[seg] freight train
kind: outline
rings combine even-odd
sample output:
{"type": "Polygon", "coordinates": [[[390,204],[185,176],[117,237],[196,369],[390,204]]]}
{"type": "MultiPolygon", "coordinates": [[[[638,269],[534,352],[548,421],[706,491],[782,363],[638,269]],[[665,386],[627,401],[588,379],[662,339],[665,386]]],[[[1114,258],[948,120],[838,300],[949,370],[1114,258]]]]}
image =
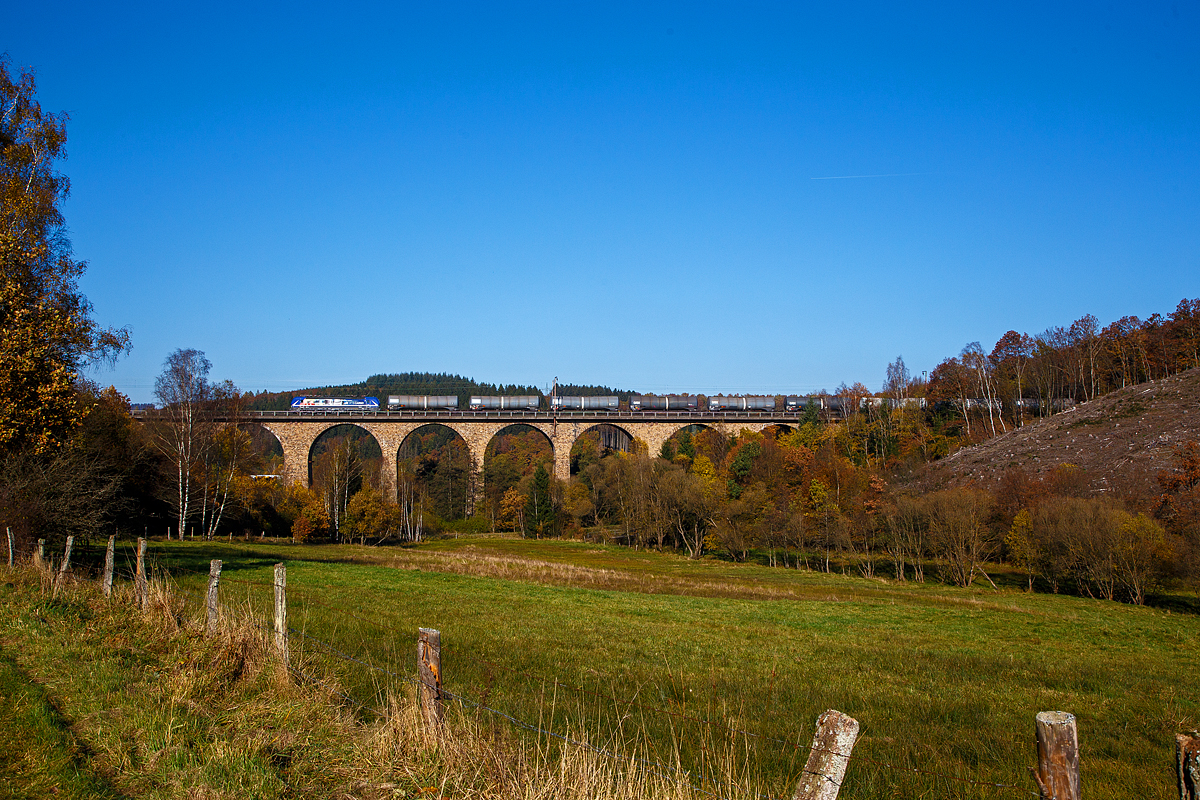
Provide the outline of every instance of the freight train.
{"type": "Polygon", "coordinates": [[[401,395],[388,397],[387,405],[389,410],[456,410],[458,406],[458,395],[440,396],[419,396],[401,395]]]}
{"type": "Polygon", "coordinates": [[[618,396],[564,396],[552,395],[549,400],[551,410],[572,411],[619,411],[620,404],[618,396]]]}
{"type": "Polygon", "coordinates": [[[471,411],[488,410],[517,410],[536,411],[540,406],[540,396],[471,396],[469,406],[471,411]]]}
{"type": "MultiPolygon", "coordinates": [[[[773,412],[779,409],[778,396],[750,396],[716,395],[705,398],[698,395],[631,395],[625,408],[630,411],[657,411],[696,412],[705,408],[711,412],[732,411],[773,412]]],[[[290,408],[294,411],[380,411],[378,398],[295,397],[290,408]]],[[[555,412],[590,411],[617,412],[623,408],[618,396],[553,396],[546,397],[546,405],[555,412]]],[[[387,409],[401,411],[455,411],[459,409],[459,398],[455,395],[428,396],[392,395],[387,398],[387,409]]],[[[468,406],[470,411],[510,410],[515,411],[538,411],[542,406],[542,397],[533,396],[470,396],[468,406]]],[[[842,413],[848,410],[849,398],[825,395],[787,396],[783,398],[783,411],[795,413],[812,406],[819,411],[842,413]]],[[[898,400],[866,396],[857,401],[860,410],[882,407],[885,402],[906,407],[926,408],[925,398],[910,398],[898,400]]],[[[985,400],[968,400],[969,409],[986,404],[985,400]]]]}
{"type": "Polygon", "coordinates": [[[645,410],[672,410],[695,411],[699,408],[699,397],[695,395],[631,395],[629,402],[630,411],[645,410]]]}
{"type": "Polygon", "coordinates": [[[294,397],[289,408],[294,411],[307,411],[314,410],[331,411],[378,411],[380,407],[378,399],[374,397],[356,398],[328,397],[294,397]]]}

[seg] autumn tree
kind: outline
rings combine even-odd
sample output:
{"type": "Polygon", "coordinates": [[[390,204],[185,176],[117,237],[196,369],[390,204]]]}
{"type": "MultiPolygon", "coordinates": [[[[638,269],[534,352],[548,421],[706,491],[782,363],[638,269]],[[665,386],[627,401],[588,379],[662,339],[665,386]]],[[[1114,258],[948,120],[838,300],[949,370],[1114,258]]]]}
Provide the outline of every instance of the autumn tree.
{"type": "Polygon", "coordinates": [[[182,540],[186,528],[195,511],[193,500],[201,482],[196,474],[207,445],[212,423],[207,414],[214,388],[207,379],[212,365],[203,352],[193,349],[177,349],[165,359],[162,373],[156,378],[154,392],[162,406],[153,422],[154,440],[168,461],[174,476],[175,490],[171,500],[178,524],[178,535],[182,540]]]}
{"type": "Polygon", "coordinates": [[[388,501],[381,492],[369,485],[359,490],[350,500],[346,508],[342,525],[343,536],[348,540],[359,539],[360,544],[365,544],[368,536],[375,538],[379,542],[386,541],[399,532],[401,525],[401,513],[397,505],[388,501]]]}
{"type": "Polygon", "coordinates": [[[57,544],[70,535],[79,539],[110,534],[135,527],[140,531],[148,513],[158,513],[156,494],[159,464],[141,426],[130,416],[128,399],[110,387],[96,395],[85,392],[81,401],[91,409],[71,438],[50,452],[38,454],[28,451],[5,454],[0,461],[0,527],[11,529],[19,549],[38,537],[57,544]]]}
{"type": "Polygon", "coordinates": [[[1043,557],[1038,542],[1033,536],[1032,518],[1028,509],[1022,509],[1015,515],[1009,530],[1004,537],[1004,544],[1012,564],[1026,573],[1029,591],[1033,591],[1033,582],[1043,557]]]}
{"type": "Polygon", "coordinates": [[[108,516],[104,506],[113,504],[119,480],[113,471],[85,460],[91,455],[86,448],[69,446],[99,400],[95,390],[79,377],[86,366],[115,358],[129,346],[128,331],[101,329],[92,318],[92,307],[77,285],[87,265],[74,259],[61,207],[69,192],[69,180],[54,167],[65,155],[67,115],[44,112],[38,103],[33,72],[28,70],[12,75],[7,57],[0,57],[0,524],[12,528],[20,548],[32,537],[98,531],[108,516]],[[106,474],[104,491],[94,482],[106,474]]]}
{"type": "Polygon", "coordinates": [[[972,489],[948,489],[928,495],[926,505],[931,542],[937,554],[943,559],[947,577],[957,586],[970,587],[978,575],[983,574],[983,564],[992,555],[996,541],[987,523],[992,501],[990,494],[972,489]]]}
{"type": "Polygon", "coordinates": [[[362,487],[365,465],[356,442],[350,435],[334,435],[321,442],[321,450],[313,457],[313,483],[321,492],[329,518],[334,538],[340,541],[342,537],[342,522],[351,498],[362,487]]]}
{"type": "Polygon", "coordinates": [[[1158,472],[1157,479],[1162,490],[1157,509],[1159,516],[1170,524],[1174,530],[1182,534],[1200,533],[1200,442],[1192,440],[1174,449],[1171,468],[1158,472]]]}
{"type": "Polygon", "coordinates": [[[924,498],[905,495],[899,495],[885,511],[884,520],[888,530],[887,550],[893,561],[895,578],[902,582],[906,580],[906,565],[911,566],[914,581],[924,582],[924,561],[929,552],[928,531],[929,527],[924,498]]]}
{"type": "Polygon", "coordinates": [[[251,436],[234,424],[229,424],[216,430],[206,453],[205,464],[205,480],[201,516],[206,539],[213,539],[226,516],[242,499],[239,495],[239,487],[243,484],[239,479],[254,456],[251,436]]]}
{"type": "Polygon", "coordinates": [[[715,505],[712,492],[708,491],[706,483],[701,476],[682,469],[672,469],[663,474],[660,488],[667,517],[675,532],[690,558],[698,558],[703,550],[703,543],[714,523],[715,505]]]}
{"type": "Polygon", "coordinates": [[[1200,367],[1200,298],[1189,300],[1184,297],[1170,317],[1177,330],[1177,337],[1181,346],[1181,359],[1183,368],[1200,367]]]}
{"type": "Polygon", "coordinates": [[[1156,516],[1164,522],[1171,533],[1177,537],[1179,563],[1183,566],[1182,572],[1194,578],[1200,575],[1200,443],[1193,440],[1175,449],[1171,468],[1159,472],[1157,476],[1162,492],[1157,504],[1156,516]]]}
{"type": "MultiPolygon", "coordinates": [[[[971,342],[960,352],[960,359],[963,366],[970,370],[974,379],[974,395],[986,406],[990,428],[992,436],[997,435],[995,423],[995,413],[997,406],[996,389],[992,363],[983,350],[979,342],[971,342]]],[[[1002,416],[1000,420],[1002,430],[1006,431],[1002,416]]]]}
{"type": "Polygon", "coordinates": [[[755,484],[739,494],[736,499],[730,499],[721,505],[715,516],[715,524],[712,539],[736,561],[745,561],[751,549],[759,545],[762,541],[769,518],[770,498],[763,484],[755,484]]]}
{"type": "Polygon", "coordinates": [[[501,501],[499,513],[500,524],[508,529],[520,531],[522,536],[526,536],[525,512],[529,499],[527,495],[521,493],[518,488],[514,486],[505,491],[501,501]]]}
{"type": "Polygon", "coordinates": [[[90,407],[76,393],[80,369],[96,361],[113,358],[129,346],[129,331],[101,329],[92,319],[92,306],[79,289],[78,281],[88,265],[74,259],[60,205],[69,195],[69,180],[55,169],[56,162],[65,157],[67,115],[43,112],[37,100],[34,73],[28,69],[12,77],[7,57],[0,57],[0,454],[27,451],[42,455],[59,447],[82,422],[90,407]]]}
{"type": "Polygon", "coordinates": [[[324,538],[329,532],[330,520],[322,497],[314,490],[299,483],[280,488],[277,508],[292,537],[299,543],[305,543],[324,538]]]}
{"type": "Polygon", "coordinates": [[[970,369],[961,362],[959,358],[952,357],[944,360],[936,366],[931,374],[928,391],[930,399],[936,402],[941,401],[950,403],[961,415],[965,424],[967,439],[971,434],[969,401],[972,395],[972,378],[970,369]]]}
{"type": "Polygon", "coordinates": [[[1026,334],[1020,334],[1011,329],[1001,337],[994,347],[989,358],[995,365],[999,375],[1009,380],[1014,389],[1011,399],[1015,426],[1020,428],[1023,423],[1022,401],[1024,396],[1024,380],[1033,352],[1033,339],[1026,334]]]}
{"type": "Polygon", "coordinates": [[[1119,528],[1113,549],[1116,580],[1125,588],[1131,602],[1144,606],[1147,594],[1156,585],[1172,555],[1172,549],[1160,524],[1143,514],[1139,514],[1134,517],[1126,516],[1119,528]]]}

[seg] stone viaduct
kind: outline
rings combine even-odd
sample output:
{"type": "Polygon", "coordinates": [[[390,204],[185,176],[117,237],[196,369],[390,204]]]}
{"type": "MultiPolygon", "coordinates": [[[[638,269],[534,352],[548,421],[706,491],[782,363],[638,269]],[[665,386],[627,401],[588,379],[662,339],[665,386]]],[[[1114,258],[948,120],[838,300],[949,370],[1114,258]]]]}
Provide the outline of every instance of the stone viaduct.
{"type": "Polygon", "coordinates": [[[796,426],[800,417],[798,413],[692,412],[563,413],[553,417],[549,412],[319,412],[252,412],[238,420],[239,424],[248,423],[261,425],[276,437],[282,446],[285,482],[309,485],[309,453],[320,435],[335,426],[349,424],[359,427],[372,435],[380,446],[382,459],[380,479],[384,492],[395,492],[398,454],[406,438],[419,428],[432,424],[447,426],[464,440],[477,473],[482,474],[485,452],[490,440],[504,429],[514,425],[527,425],[542,432],[552,447],[555,477],[564,480],[569,479],[571,450],[577,439],[589,430],[600,425],[610,425],[645,443],[649,453],[656,454],[671,436],[688,426],[701,425],[732,434],[745,430],[758,432],[775,425],[796,426]]]}

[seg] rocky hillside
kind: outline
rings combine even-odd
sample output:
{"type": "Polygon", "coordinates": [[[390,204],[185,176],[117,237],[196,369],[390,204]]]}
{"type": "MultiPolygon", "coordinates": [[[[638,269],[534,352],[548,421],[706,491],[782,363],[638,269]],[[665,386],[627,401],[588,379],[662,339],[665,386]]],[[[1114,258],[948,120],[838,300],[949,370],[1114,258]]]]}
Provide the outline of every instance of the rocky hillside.
{"type": "Polygon", "coordinates": [[[1147,499],[1158,494],[1157,472],[1169,466],[1174,449],[1188,440],[1200,440],[1200,369],[1193,369],[1172,377],[1121,389],[1057,415],[1037,421],[974,446],[960,450],[934,465],[925,478],[930,489],[972,483],[983,487],[996,486],[1005,470],[1016,465],[1032,475],[1045,473],[1060,465],[1071,464],[1084,469],[1090,489],[1095,493],[1112,492],[1125,497],[1147,499]]]}

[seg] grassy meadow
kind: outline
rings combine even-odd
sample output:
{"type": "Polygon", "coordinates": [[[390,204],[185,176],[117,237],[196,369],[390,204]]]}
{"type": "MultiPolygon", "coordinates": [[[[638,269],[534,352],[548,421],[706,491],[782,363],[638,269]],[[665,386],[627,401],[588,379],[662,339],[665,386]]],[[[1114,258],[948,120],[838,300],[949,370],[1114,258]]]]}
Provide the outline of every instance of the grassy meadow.
{"type": "MultiPolygon", "coordinates": [[[[606,751],[631,752],[690,771],[692,782],[711,788],[741,782],[770,795],[787,794],[806,757],[816,716],[829,707],[851,714],[863,725],[841,797],[1019,797],[1035,790],[1027,769],[1036,762],[1033,717],[1040,710],[1066,710],[1078,716],[1085,792],[1089,798],[1174,798],[1174,733],[1200,725],[1200,619],[1193,615],[1066,596],[1032,595],[1008,588],[965,589],[712,561],[575,542],[465,538],[403,548],[245,543],[151,542],[150,559],[198,606],[210,557],[224,560],[222,602],[269,619],[273,563],[287,563],[290,625],[378,669],[332,657],[305,636],[293,636],[293,654],[308,671],[330,674],[355,701],[378,707],[404,688],[413,671],[417,627],[442,630],[444,686],[452,693],[536,726],[583,739],[606,751]]],[[[511,730],[516,727],[490,712],[476,710],[478,720],[511,730]]],[[[554,741],[528,733],[531,746],[550,747],[554,741]]]]}

